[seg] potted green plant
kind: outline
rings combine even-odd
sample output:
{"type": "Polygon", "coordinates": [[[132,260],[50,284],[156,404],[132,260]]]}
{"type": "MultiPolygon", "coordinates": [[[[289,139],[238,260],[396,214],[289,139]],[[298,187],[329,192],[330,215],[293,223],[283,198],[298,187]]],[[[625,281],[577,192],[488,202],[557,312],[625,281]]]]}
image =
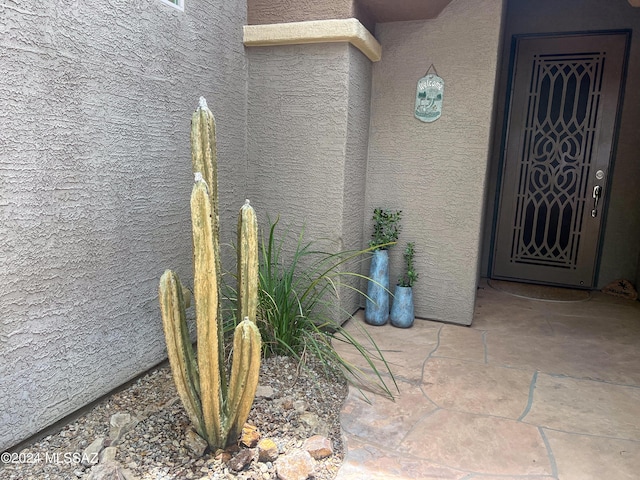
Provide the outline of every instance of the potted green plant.
{"type": "Polygon", "coordinates": [[[405,272],[399,279],[394,292],[394,299],[390,314],[390,318],[392,325],[402,328],[407,328],[412,326],[414,321],[414,306],[412,289],[414,282],[419,278],[414,266],[415,245],[413,242],[409,242],[406,247],[403,255],[404,259],[405,272]]]}
{"type": "Polygon", "coordinates": [[[388,249],[396,243],[401,229],[401,211],[393,211],[376,208],[373,215],[374,231],[369,246],[373,249],[369,277],[365,307],[365,321],[372,325],[383,325],[388,321],[389,315],[389,262],[388,249]]]}

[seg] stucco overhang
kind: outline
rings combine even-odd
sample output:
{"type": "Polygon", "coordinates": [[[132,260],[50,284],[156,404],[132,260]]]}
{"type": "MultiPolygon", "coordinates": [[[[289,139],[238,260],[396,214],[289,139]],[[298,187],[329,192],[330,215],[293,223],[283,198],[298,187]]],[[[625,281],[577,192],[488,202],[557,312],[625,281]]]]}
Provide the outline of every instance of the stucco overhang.
{"type": "Polygon", "coordinates": [[[318,43],[325,43],[348,42],[358,49],[373,62],[379,61],[381,57],[381,46],[369,31],[356,18],[325,20],[260,25],[247,25],[243,27],[243,41],[245,46],[263,46],[286,45],[318,43]]]}
{"type": "MultiPolygon", "coordinates": [[[[452,0],[358,0],[356,1],[370,13],[377,23],[414,20],[432,19],[437,17],[452,0]]],[[[629,0],[636,2],[640,0],[629,0]]]]}

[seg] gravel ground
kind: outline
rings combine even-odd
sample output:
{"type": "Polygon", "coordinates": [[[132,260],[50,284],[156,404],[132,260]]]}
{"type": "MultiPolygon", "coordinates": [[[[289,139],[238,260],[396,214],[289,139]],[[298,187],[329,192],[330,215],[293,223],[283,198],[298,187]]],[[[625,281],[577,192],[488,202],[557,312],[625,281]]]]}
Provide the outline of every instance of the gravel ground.
{"type": "MultiPolygon", "coordinates": [[[[189,422],[177,395],[168,364],[152,370],[126,388],[106,398],[82,416],[64,426],[57,432],[16,452],[19,456],[18,462],[0,464],[0,480],[68,480],[87,479],[90,470],[79,463],[78,458],[86,447],[99,437],[108,437],[110,416],[117,413],[129,413],[140,421],[128,432],[118,446],[116,460],[141,480],[216,479],[268,480],[277,478],[274,465],[270,462],[254,462],[241,472],[230,472],[223,455],[207,452],[199,458],[187,448],[184,441],[189,422]]],[[[337,376],[324,374],[319,366],[309,361],[309,369],[299,369],[296,362],[285,356],[262,360],[260,386],[273,388],[273,398],[256,397],[248,422],[258,428],[262,438],[270,438],[275,441],[281,454],[300,447],[305,439],[315,434],[322,434],[332,440],[334,452],[332,456],[317,462],[314,480],[328,480],[334,478],[343,458],[343,449],[339,421],[339,411],[347,393],[346,381],[337,376]]],[[[234,456],[238,448],[229,452],[234,456]]]]}

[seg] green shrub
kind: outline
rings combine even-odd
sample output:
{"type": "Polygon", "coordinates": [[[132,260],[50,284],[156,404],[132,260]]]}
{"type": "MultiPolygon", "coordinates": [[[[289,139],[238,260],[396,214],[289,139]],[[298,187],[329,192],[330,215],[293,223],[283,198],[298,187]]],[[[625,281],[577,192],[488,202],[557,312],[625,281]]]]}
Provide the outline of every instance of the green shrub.
{"type": "Polygon", "coordinates": [[[376,208],[373,215],[374,227],[374,232],[370,241],[369,246],[375,249],[387,249],[397,241],[401,228],[400,222],[402,211],[397,211],[393,212],[389,210],[384,210],[380,208],[376,208]]]}
{"type": "Polygon", "coordinates": [[[286,231],[281,238],[277,234],[278,220],[269,223],[268,234],[262,236],[260,247],[259,286],[259,299],[257,323],[261,333],[265,355],[289,355],[303,362],[306,355],[314,355],[326,369],[341,369],[344,374],[359,381],[366,377],[362,369],[342,358],[334,348],[332,342],[344,342],[350,344],[360,353],[371,370],[384,394],[393,396],[382,375],[388,374],[397,390],[394,378],[381,352],[371,337],[363,330],[368,346],[361,343],[337,321],[336,316],[345,318],[351,314],[339,308],[339,289],[343,287],[363,293],[343,280],[350,279],[368,279],[361,274],[344,270],[347,265],[357,260],[372,249],[331,253],[314,250],[312,242],[305,242],[302,233],[297,237],[295,245],[288,244],[289,236],[286,231]],[[384,366],[380,372],[378,365],[384,366]]]}
{"type": "Polygon", "coordinates": [[[398,285],[405,287],[412,287],[419,275],[415,269],[414,261],[415,249],[415,244],[412,242],[408,242],[403,255],[405,264],[405,271],[402,277],[400,277],[398,281],[398,285]]]}

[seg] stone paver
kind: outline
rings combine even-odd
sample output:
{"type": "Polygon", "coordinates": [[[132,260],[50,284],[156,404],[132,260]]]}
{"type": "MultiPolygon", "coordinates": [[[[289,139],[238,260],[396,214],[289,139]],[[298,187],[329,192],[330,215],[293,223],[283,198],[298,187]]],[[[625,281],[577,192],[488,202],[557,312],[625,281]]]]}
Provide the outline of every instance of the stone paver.
{"type": "MultiPolygon", "coordinates": [[[[347,328],[364,341],[368,337],[355,327],[364,327],[384,353],[398,381],[399,391],[396,401],[370,394],[368,404],[352,386],[341,415],[346,451],[345,461],[335,480],[406,480],[410,479],[483,480],[621,480],[640,479],[640,303],[619,299],[594,292],[587,302],[548,302],[512,296],[481,283],[472,328],[419,320],[411,329],[366,326],[359,311],[347,328]]],[[[371,377],[371,371],[355,351],[342,344],[338,350],[371,377]]]]}
{"type": "Polygon", "coordinates": [[[476,362],[481,363],[485,363],[486,357],[483,335],[482,331],[451,325],[443,325],[440,333],[438,346],[433,355],[440,357],[445,357],[476,362]]]}
{"type": "Polygon", "coordinates": [[[348,398],[341,412],[341,423],[343,430],[348,434],[373,443],[380,443],[386,446],[398,447],[408,432],[421,418],[437,409],[433,403],[427,400],[419,387],[399,382],[400,392],[394,401],[378,396],[367,395],[368,402],[363,398],[363,394],[354,389],[350,390],[348,398]]]}
{"type": "Polygon", "coordinates": [[[476,415],[446,410],[440,410],[418,422],[401,445],[405,451],[417,457],[425,458],[440,464],[463,470],[502,475],[510,474],[514,475],[551,474],[552,470],[544,442],[537,428],[520,422],[484,415],[476,415]]]}
{"type": "Polygon", "coordinates": [[[423,480],[467,480],[468,473],[402,453],[398,453],[385,447],[381,447],[350,438],[347,445],[349,452],[349,460],[340,469],[336,480],[406,480],[410,479],[423,480]]]}
{"type": "MultiPolygon", "coordinates": [[[[365,334],[360,326],[364,325],[362,312],[359,312],[354,319],[357,323],[350,325],[349,331],[353,336],[357,340],[375,356],[377,355],[376,349],[371,343],[371,338],[380,347],[385,359],[394,375],[400,379],[415,382],[420,382],[423,364],[426,359],[436,347],[438,342],[438,335],[441,325],[433,322],[423,322],[417,323],[409,330],[395,328],[389,324],[375,327],[368,326],[365,334]]],[[[362,357],[358,351],[347,343],[343,342],[334,342],[336,351],[349,361],[370,369],[367,365],[363,363],[362,357]]],[[[374,364],[381,371],[386,371],[386,366],[380,361],[375,359],[374,364]]]]}
{"type": "MultiPolygon", "coordinates": [[[[597,338],[573,338],[569,336],[538,337],[534,336],[519,336],[515,333],[507,333],[488,331],[486,337],[488,363],[529,370],[539,370],[546,373],[628,385],[640,385],[640,369],[635,367],[640,364],[640,349],[635,345],[624,344],[597,338]]],[[[636,334],[636,338],[640,339],[640,334],[636,334]]]]}
{"type": "Polygon", "coordinates": [[[523,414],[528,404],[533,372],[481,364],[446,358],[430,358],[425,365],[423,380],[422,384],[424,393],[439,407],[465,412],[504,417],[516,420],[523,414]]]}
{"type": "Polygon", "coordinates": [[[640,403],[640,388],[623,386],[570,378],[559,378],[541,374],[537,377],[531,410],[524,418],[525,422],[557,430],[640,441],[640,420],[638,416],[640,403]]]}
{"type": "Polygon", "coordinates": [[[532,476],[529,475],[525,476],[500,476],[488,475],[476,474],[472,474],[463,480],[551,480],[556,478],[555,476],[549,475],[540,476],[536,475],[532,476]]]}
{"type": "Polygon", "coordinates": [[[597,436],[586,436],[545,430],[545,434],[553,452],[559,480],[637,480],[640,476],[640,443],[597,436]]]}

